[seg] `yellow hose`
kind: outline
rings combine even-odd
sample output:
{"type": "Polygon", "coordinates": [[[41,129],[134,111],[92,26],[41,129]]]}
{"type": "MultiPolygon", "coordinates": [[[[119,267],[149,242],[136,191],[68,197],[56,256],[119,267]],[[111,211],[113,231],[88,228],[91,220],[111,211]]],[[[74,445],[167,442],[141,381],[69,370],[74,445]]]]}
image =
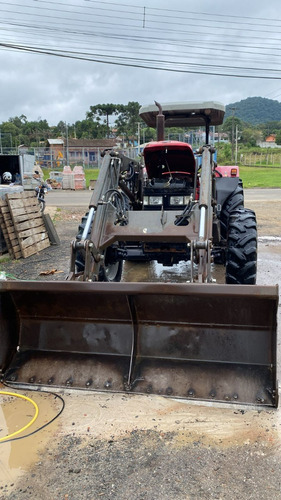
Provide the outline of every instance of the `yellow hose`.
{"type": "Polygon", "coordinates": [[[33,400],[26,396],[12,392],[0,391],[0,394],[7,395],[20,398],[25,400],[29,402],[34,406],[35,410],[35,414],[31,421],[23,427],[20,429],[4,437],[0,438],[0,442],[10,439],[15,436],[21,433],[32,425],[37,418],[38,416],[39,410],[37,405],[33,400]]]}

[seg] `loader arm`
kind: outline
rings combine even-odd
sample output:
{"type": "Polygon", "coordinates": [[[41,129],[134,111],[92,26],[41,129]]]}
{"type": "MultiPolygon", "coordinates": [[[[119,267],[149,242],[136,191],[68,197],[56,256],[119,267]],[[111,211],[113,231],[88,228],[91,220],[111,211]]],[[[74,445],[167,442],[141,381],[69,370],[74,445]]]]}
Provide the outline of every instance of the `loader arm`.
{"type": "MultiPolygon", "coordinates": [[[[78,243],[74,242],[72,247],[73,251],[71,270],[71,279],[75,279],[75,252],[83,247],[86,253],[85,262],[84,281],[88,279],[97,281],[100,267],[103,263],[106,250],[113,245],[119,245],[128,241],[141,241],[151,243],[171,242],[178,243],[184,243],[190,247],[192,255],[191,266],[194,267],[194,263],[198,262],[198,282],[212,282],[211,271],[212,227],[213,212],[212,203],[212,148],[205,145],[202,149],[201,185],[199,201],[194,204],[189,224],[185,226],[177,226],[177,218],[181,216],[182,211],[178,210],[169,211],[165,210],[159,211],[129,210],[135,193],[131,192],[129,197],[128,189],[124,191],[127,198],[127,205],[122,215],[118,214],[117,208],[112,201],[112,193],[118,193],[123,182],[121,173],[124,169],[124,156],[119,158],[116,152],[113,157],[106,153],[99,178],[89,205],[90,209],[88,217],[91,227],[90,239],[84,238],[78,243]]],[[[192,276],[195,282],[195,271],[191,271],[192,276]]]]}
{"type": "Polygon", "coordinates": [[[194,243],[194,249],[198,251],[199,255],[198,282],[209,282],[212,280],[211,275],[211,260],[212,238],[213,206],[212,208],[212,176],[213,166],[212,157],[213,149],[209,146],[203,146],[202,151],[201,183],[200,188],[200,196],[199,203],[200,217],[198,238],[194,243]]]}

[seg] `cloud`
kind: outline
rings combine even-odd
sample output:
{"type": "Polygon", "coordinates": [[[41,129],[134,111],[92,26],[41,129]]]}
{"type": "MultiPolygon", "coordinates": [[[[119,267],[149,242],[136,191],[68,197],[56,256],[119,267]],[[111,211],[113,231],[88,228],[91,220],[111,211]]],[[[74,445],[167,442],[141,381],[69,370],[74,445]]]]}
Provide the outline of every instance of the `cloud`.
{"type": "Polygon", "coordinates": [[[272,72],[281,66],[277,49],[281,21],[266,21],[275,18],[280,3],[274,0],[268,6],[258,0],[255,4],[255,10],[240,0],[234,4],[220,1],[214,2],[200,0],[191,7],[182,0],[175,0],[172,5],[168,0],[152,0],[146,8],[145,28],[141,29],[144,15],[143,3],[126,0],[123,4],[92,1],[76,0],[55,2],[46,0],[26,0],[21,8],[16,0],[0,4],[2,42],[7,43],[38,46],[42,48],[95,54],[105,60],[124,62],[124,57],[130,57],[130,64],[138,64],[137,59],[142,60],[141,65],[165,65],[171,69],[190,69],[199,73],[197,74],[129,67],[0,49],[1,107],[0,121],[4,121],[13,116],[25,114],[29,120],[47,119],[50,125],[56,124],[61,120],[71,123],[83,119],[90,106],[99,103],[126,103],[134,100],[146,105],[156,99],[162,102],[215,100],[227,104],[255,95],[265,96],[281,88],[281,81],[204,75],[199,72],[244,73],[243,66],[249,68],[248,73],[254,72],[253,67],[261,68],[256,73],[266,77],[270,72],[264,68],[272,68],[272,72]],[[144,41],[134,41],[136,37],[150,37],[144,41]],[[12,22],[19,26],[14,28],[12,22]]]}

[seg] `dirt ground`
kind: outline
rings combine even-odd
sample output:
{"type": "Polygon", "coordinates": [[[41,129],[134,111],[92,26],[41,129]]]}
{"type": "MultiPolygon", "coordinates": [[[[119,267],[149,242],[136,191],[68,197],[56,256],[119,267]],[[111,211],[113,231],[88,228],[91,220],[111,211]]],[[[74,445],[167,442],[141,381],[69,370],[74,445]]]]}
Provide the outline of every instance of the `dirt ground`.
{"type": "MultiPolygon", "coordinates": [[[[17,261],[12,260],[1,264],[0,258],[0,269],[19,279],[32,279],[45,281],[56,280],[64,280],[69,272],[69,268],[70,246],[72,241],[77,233],[78,226],[86,210],[82,207],[56,209],[48,206],[46,210],[54,220],[55,226],[61,242],[59,246],[51,246],[44,251],[34,255],[26,259],[21,259],[17,261]],[[50,271],[54,271],[54,274],[42,274],[50,271]]],[[[258,223],[258,235],[261,239],[267,236],[281,238],[281,202],[276,201],[269,203],[260,201],[256,202],[247,203],[247,208],[255,210],[258,223]]]]}
{"type": "MultiPolygon", "coordinates": [[[[133,500],[246,499],[281,499],[281,419],[278,410],[261,410],[229,405],[194,404],[148,395],[140,396],[65,390],[59,392],[65,402],[65,408],[60,417],[43,430],[27,438],[9,443],[0,443],[0,499],[15,500],[37,499],[48,500],[111,500],[133,500]]],[[[29,258],[0,263],[1,270],[19,279],[52,280],[64,280],[68,274],[70,243],[75,236],[80,219],[84,212],[83,208],[63,209],[52,213],[61,242],[60,246],[52,246],[29,258]],[[51,271],[55,272],[46,276],[39,273],[51,271]]],[[[259,235],[259,243],[262,259],[270,260],[267,252],[272,246],[276,265],[276,273],[280,273],[281,237],[281,202],[246,204],[257,212],[259,235]]],[[[50,420],[61,409],[61,401],[51,394],[25,392],[38,403],[40,414],[39,425],[50,420]]],[[[32,412],[19,400],[9,411],[10,399],[5,399],[2,405],[3,413],[0,428],[10,432],[11,418],[16,415],[28,420],[32,412]]],[[[262,271],[261,281],[280,280],[281,276],[274,276],[274,269],[262,271]]]]}

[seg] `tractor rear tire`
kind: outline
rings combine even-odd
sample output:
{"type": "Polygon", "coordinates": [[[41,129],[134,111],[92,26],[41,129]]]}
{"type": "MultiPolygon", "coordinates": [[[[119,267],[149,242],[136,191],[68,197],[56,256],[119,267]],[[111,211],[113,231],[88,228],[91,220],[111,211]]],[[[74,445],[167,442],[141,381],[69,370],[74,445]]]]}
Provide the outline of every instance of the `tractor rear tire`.
{"type": "Polygon", "coordinates": [[[224,240],[226,240],[229,220],[230,215],[236,210],[240,209],[244,207],[244,200],[243,185],[242,180],[239,179],[239,182],[236,188],[230,195],[223,204],[220,216],[221,230],[221,235],[224,240]]]}
{"type": "MultiPolygon", "coordinates": [[[[106,254],[105,257],[105,265],[100,267],[99,275],[98,277],[98,281],[109,282],[120,282],[122,276],[123,266],[123,261],[117,261],[112,264],[106,262],[106,254]]],[[[77,252],[75,263],[77,272],[83,272],[85,265],[85,253],[83,249],[77,252]]],[[[82,218],[78,228],[78,233],[76,237],[76,240],[80,241],[86,224],[88,212],[82,218]]],[[[90,238],[91,230],[91,226],[90,228],[87,237],[90,238]]]]}
{"type": "Polygon", "coordinates": [[[229,219],[227,240],[226,263],[226,274],[225,278],[227,284],[256,284],[257,264],[257,227],[255,214],[252,210],[246,209],[239,209],[231,214],[229,219]]]}

